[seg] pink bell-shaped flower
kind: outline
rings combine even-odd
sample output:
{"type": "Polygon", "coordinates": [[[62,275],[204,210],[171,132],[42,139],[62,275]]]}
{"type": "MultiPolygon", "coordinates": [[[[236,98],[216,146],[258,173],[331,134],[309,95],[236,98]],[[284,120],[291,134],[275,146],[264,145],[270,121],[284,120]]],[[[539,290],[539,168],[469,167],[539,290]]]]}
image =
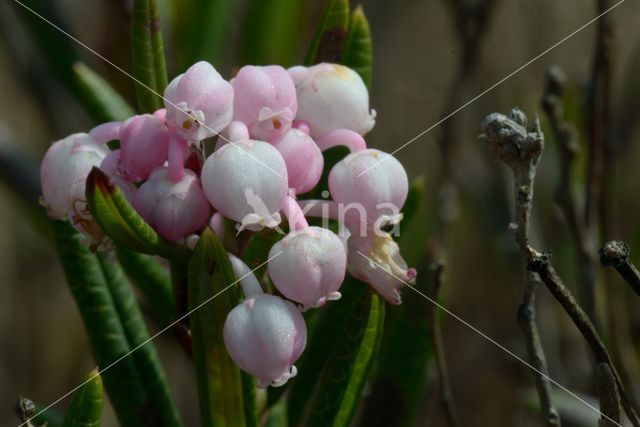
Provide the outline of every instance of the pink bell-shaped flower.
{"type": "Polygon", "coordinates": [[[124,122],[120,128],[119,137],[121,145],[119,163],[119,170],[122,175],[131,181],[137,182],[148,178],[152,170],[163,165],[168,157],[169,129],[161,119],[149,114],[132,116],[124,122]]]}
{"type": "Polygon", "coordinates": [[[225,345],[230,356],[241,369],[257,378],[259,387],[264,388],[269,385],[276,386],[281,386],[298,373],[294,364],[305,348],[307,336],[307,331],[304,319],[294,304],[279,297],[267,294],[258,294],[247,298],[240,304],[229,312],[223,328],[223,334],[225,345]]]}
{"type": "Polygon", "coordinates": [[[402,217],[401,211],[408,193],[408,180],[406,172],[401,163],[393,157],[376,149],[367,149],[358,152],[352,153],[336,164],[330,172],[328,182],[331,195],[334,201],[341,205],[350,205],[361,211],[361,221],[371,227],[381,228],[385,225],[398,223],[402,217]]]}
{"type": "Polygon", "coordinates": [[[273,228],[281,222],[279,211],[287,190],[287,171],[285,162],[277,149],[267,142],[247,139],[235,130],[232,134],[232,142],[219,147],[204,163],[201,176],[203,188],[207,198],[214,208],[224,216],[240,223],[240,230],[247,229],[257,231],[264,227],[273,228]]]}
{"type": "Polygon", "coordinates": [[[291,126],[297,111],[296,89],[290,76],[286,70],[280,66],[275,65],[269,66],[258,66],[248,65],[241,68],[231,83],[234,89],[234,119],[246,123],[251,138],[270,142],[285,133],[291,126]]]}
{"type": "Polygon", "coordinates": [[[400,253],[399,247],[389,234],[371,233],[371,235],[363,237],[356,235],[350,236],[348,240],[348,270],[356,278],[370,284],[377,292],[391,304],[396,305],[401,304],[400,290],[404,282],[414,284],[417,273],[415,269],[409,268],[400,253]]]}
{"type": "Polygon", "coordinates": [[[288,182],[289,188],[295,189],[295,194],[303,194],[313,189],[318,183],[321,177],[324,164],[324,159],[320,150],[311,137],[301,130],[292,128],[276,141],[273,144],[283,157],[286,164],[288,176],[288,182]]]}
{"type": "Polygon", "coordinates": [[[327,301],[339,299],[341,295],[338,291],[343,283],[346,270],[347,259],[345,247],[340,238],[331,231],[320,227],[311,226],[290,233],[271,247],[269,255],[268,271],[273,283],[283,296],[302,305],[303,310],[321,306],[327,301]]]}
{"type": "Polygon", "coordinates": [[[85,186],[87,177],[92,168],[100,165],[109,152],[107,145],[98,145],[87,133],[76,133],[54,143],[47,151],[41,164],[41,183],[43,195],[42,202],[51,218],[58,219],[71,219],[73,223],[82,218],[91,216],[86,205],[85,186]]]}
{"type": "Polygon", "coordinates": [[[331,131],[339,129],[349,129],[363,135],[372,129],[375,124],[375,111],[369,109],[369,96],[367,88],[359,75],[353,69],[337,64],[322,63],[310,67],[296,66],[288,70],[294,81],[296,87],[298,103],[298,112],[295,119],[307,121],[313,137],[317,138],[331,131]]]}
{"type": "Polygon", "coordinates": [[[188,234],[196,231],[203,227],[208,222],[210,215],[210,206],[200,186],[200,182],[196,174],[186,168],[180,181],[175,182],[168,177],[168,168],[161,167],[154,170],[147,181],[137,190],[133,199],[133,205],[137,212],[165,239],[172,242],[177,242],[188,234]]]}
{"type": "Polygon", "coordinates": [[[230,83],[224,80],[211,64],[202,61],[193,65],[184,73],[174,78],[164,92],[167,124],[172,127],[180,138],[187,141],[198,141],[216,135],[231,122],[233,111],[233,88],[230,83]]]}

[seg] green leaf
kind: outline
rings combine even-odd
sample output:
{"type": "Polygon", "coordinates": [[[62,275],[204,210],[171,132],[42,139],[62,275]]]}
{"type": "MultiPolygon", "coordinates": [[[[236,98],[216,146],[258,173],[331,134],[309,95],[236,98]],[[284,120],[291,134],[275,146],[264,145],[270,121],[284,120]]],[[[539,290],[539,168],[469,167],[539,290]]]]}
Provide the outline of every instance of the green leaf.
{"type": "Polygon", "coordinates": [[[80,62],[76,62],[73,66],[73,70],[79,92],[81,97],[84,101],[85,106],[89,111],[94,119],[99,122],[118,121],[122,121],[135,114],[134,110],[120,94],[105,80],[101,76],[84,64],[80,62]]]}
{"type": "Polygon", "coordinates": [[[114,259],[110,259],[102,253],[98,257],[114,303],[115,308],[118,314],[136,366],[149,398],[149,403],[146,410],[154,415],[154,420],[158,425],[166,427],[178,427],[182,425],[177,409],[169,391],[164,372],[159,362],[154,345],[151,341],[148,330],[137,302],[133,290],[129,284],[121,267],[114,259]]]}
{"type": "Polygon", "coordinates": [[[169,325],[176,317],[176,308],[173,296],[171,282],[167,272],[158,262],[154,257],[140,253],[118,246],[116,249],[116,253],[121,265],[129,277],[138,288],[148,303],[158,324],[162,327],[169,325]]]}
{"type": "Polygon", "coordinates": [[[81,388],[76,392],[65,415],[62,427],[99,427],[103,406],[103,391],[101,378],[96,369],[89,374],[81,388]]]}
{"type": "Polygon", "coordinates": [[[224,52],[227,47],[230,34],[229,27],[234,4],[234,0],[211,0],[207,1],[195,0],[175,0],[174,3],[176,24],[174,32],[175,44],[179,49],[176,53],[179,59],[179,69],[184,70],[199,60],[205,60],[215,64],[220,63],[224,52]]]}
{"type": "Polygon", "coordinates": [[[73,228],[68,222],[52,221],[58,251],[68,284],[86,328],[95,359],[101,371],[109,367],[102,375],[104,385],[122,427],[130,427],[149,426],[148,397],[139,372],[133,358],[129,355],[130,347],[98,259],[83,243],[85,238],[73,228]]]}
{"type": "Polygon", "coordinates": [[[160,28],[160,18],[156,0],[133,0],[132,11],[132,42],[133,64],[133,74],[137,81],[135,87],[140,111],[150,113],[162,107],[163,103],[161,97],[167,84],[167,77],[162,36],[160,28]]]}
{"type": "Polygon", "coordinates": [[[262,65],[277,64],[287,67],[293,65],[298,48],[299,36],[302,22],[301,13],[303,2],[296,0],[274,0],[270,1],[258,0],[250,0],[242,34],[241,63],[262,65]]]}
{"type": "Polygon", "coordinates": [[[224,322],[229,311],[241,301],[240,291],[236,285],[237,281],[226,251],[211,229],[206,229],[199,240],[189,264],[189,300],[190,320],[193,342],[194,361],[198,386],[201,425],[205,427],[216,426],[257,426],[255,399],[252,393],[254,387],[230,358],[225,348],[222,333],[224,322]]]}
{"type": "Polygon", "coordinates": [[[87,179],[86,196],[89,209],[104,233],[113,239],[115,243],[136,251],[148,254],[157,254],[169,259],[176,258],[184,259],[188,257],[189,252],[186,248],[164,241],[137,213],[129,203],[120,189],[111,180],[107,175],[98,168],[94,167],[87,179]]]}
{"type": "Polygon", "coordinates": [[[371,33],[370,27],[361,4],[351,14],[348,32],[342,54],[340,58],[340,63],[353,69],[361,76],[368,88],[371,88],[372,66],[372,54],[373,56],[371,33]]]}
{"type": "Polygon", "coordinates": [[[370,291],[367,285],[349,277],[342,286],[343,298],[327,306],[321,318],[317,322],[300,365],[298,378],[293,379],[290,389],[289,410],[289,426],[348,426],[354,414],[380,343],[383,327],[385,307],[380,297],[370,291]]]}
{"type": "Polygon", "coordinates": [[[317,28],[304,61],[304,64],[308,66],[323,62],[338,63],[344,46],[350,17],[348,0],[330,0],[329,4],[327,8],[320,24],[317,28]]]}

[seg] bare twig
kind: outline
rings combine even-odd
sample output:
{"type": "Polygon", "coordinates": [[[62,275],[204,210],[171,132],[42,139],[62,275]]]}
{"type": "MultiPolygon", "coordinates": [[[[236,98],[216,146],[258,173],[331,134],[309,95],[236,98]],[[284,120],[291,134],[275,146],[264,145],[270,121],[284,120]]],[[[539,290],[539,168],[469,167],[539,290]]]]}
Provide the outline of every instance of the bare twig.
{"type": "MultiPolygon", "coordinates": [[[[31,421],[36,412],[36,408],[34,404],[31,400],[24,397],[19,397],[16,403],[15,408],[16,415],[21,423],[24,423],[24,427],[36,427],[36,424],[31,421]]],[[[46,423],[39,427],[46,427],[47,423],[46,423]]]]}
{"type": "Polygon", "coordinates": [[[590,319],[578,304],[572,294],[565,286],[551,264],[551,257],[549,253],[542,254],[529,246],[528,268],[539,275],[551,293],[570,317],[589,345],[598,364],[604,363],[609,366],[614,377],[621,399],[621,403],[629,419],[635,427],[640,427],[640,420],[634,409],[630,398],[612,362],[611,356],[603,343],[590,319]]]}
{"type": "Polygon", "coordinates": [[[486,117],[481,126],[483,132],[481,136],[500,159],[511,168],[514,176],[515,204],[515,224],[513,224],[515,239],[520,249],[525,279],[525,286],[523,299],[518,311],[518,320],[525,338],[529,360],[536,369],[534,378],[545,424],[549,426],[561,426],[560,417],[551,400],[551,387],[548,377],[548,369],[536,322],[535,293],[539,282],[536,274],[527,270],[530,219],[532,206],[536,169],[544,148],[544,138],[538,118],[535,118],[532,131],[527,131],[527,119],[523,112],[516,108],[507,116],[495,112],[486,117]]]}
{"type": "Polygon", "coordinates": [[[640,295],[640,273],[632,262],[629,257],[630,253],[630,248],[624,241],[610,241],[603,246],[599,252],[601,262],[603,266],[613,266],[636,294],[640,295]]]}
{"type": "MultiPolygon", "coordinates": [[[[456,411],[451,388],[446,361],[440,321],[437,313],[435,305],[431,305],[429,313],[430,335],[432,344],[434,348],[436,366],[438,371],[441,403],[448,427],[456,427],[460,425],[459,418],[456,411]]],[[[443,283],[443,276],[445,265],[441,260],[432,264],[431,269],[433,273],[433,280],[430,292],[430,296],[433,300],[437,300],[439,291],[443,283]]]]}
{"type": "Polygon", "coordinates": [[[604,416],[599,419],[599,427],[613,427],[620,424],[620,398],[617,387],[615,378],[609,365],[605,363],[601,363],[597,365],[597,373],[598,393],[600,404],[600,411],[604,416]]]}

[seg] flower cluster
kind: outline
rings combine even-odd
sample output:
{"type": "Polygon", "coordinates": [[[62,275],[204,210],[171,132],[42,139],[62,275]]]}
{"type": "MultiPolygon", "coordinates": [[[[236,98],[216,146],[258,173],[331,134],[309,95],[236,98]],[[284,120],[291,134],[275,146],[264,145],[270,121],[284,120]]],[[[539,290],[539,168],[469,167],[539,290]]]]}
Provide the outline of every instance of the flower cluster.
{"type": "Polygon", "coordinates": [[[355,277],[368,283],[391,304],[400,304],[400,281],[413,282],[416,270],[408,268],[390,234],[382,229],[399,222],[408,190],[407,174],[401,164],[388,154],[367,147],[364,136],[375,125],[375,113],[369,107],[369,93],[358,73],[341,65],[324,63],[309,67],[245,66],[228,82],[207,62],[199,62],[171,81],[164,93],[164,108],[152,114],[137,115],[122,122],[104,123],[87,133],[75,134],[53,144],[42,161],[43,202],[52,218],[69,219],[97,247],[107,247],[108,240],[95,224],[87,207],[84,184],[92,167],[100,167],[122,190],[138,213],[168,242],[190,246],[207,224],[220,236],[224,233],[223,218],[237,223],[237,231],[257,232],[264,228],[280,229],[281,213],[288,219],[288,233],[270,249],[268,267],[269,276],[281,296],[266,294],[245,263],[231,254],[231,260],[246,298],[230,312],[224,326],[224,339],[231,358],[244,370],[257,377],[261,386],[281,385],[297,373],[294,364],[306,345],[306,328],[301,312],[340,298],[340,289],[347,270],[355,277]],[[316,188],[324,167],[323,151],[338,145],[346,146],[351,152],[330,170],[328,181],[331,200],[303,200],[300,196],[316,188]],[[339,221],[341,226],[338,235],[327,228],[308,225],[307,218],[314,215],[339,221]],[[205,158],[202,140],[218,137],[214,152],[205,158]]]}

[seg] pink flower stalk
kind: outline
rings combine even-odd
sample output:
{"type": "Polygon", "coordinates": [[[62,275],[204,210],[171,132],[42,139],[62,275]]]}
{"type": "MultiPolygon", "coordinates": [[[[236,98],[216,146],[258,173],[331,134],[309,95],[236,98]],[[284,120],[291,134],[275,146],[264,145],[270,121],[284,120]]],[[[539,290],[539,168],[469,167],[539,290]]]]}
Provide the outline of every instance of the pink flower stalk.
{"type": "Polygon", "coordinates": [[[341,295],[338,291],[343,283],[346,270],[347,257],[344,245],[340,238],[329,230],[319,227],[312,226],[291,232],[271,248],[269,255],[271,259],[268,264],[269,274],[275,286],[285,297],[302,305],[302,310],[321,306],[328,301],[339,299],[341,295]]]}
{"type": "Polygon", "coordinates": [[[335,146],[346,146],[353,153],[364,150],[367,148],[366,142],[360,134],[348,129],[336,129],[322,136],[315,141],[320,150],[324,151],[335,146]]]}
{"type": "Polygon", "coordinates": [[[402,164],[392,156],[375,149],[367,149],[350,154],[334,166],[329,175],[329,189],[333,200],[339,204],[348,205],[354,205],[364,210],[365,217],[361,220],[366,223],[368,228],[374,227],[378,229],[388,224],[397,224],[403,216],[400,212],[406,199],[408,191],[408,178],[402,164]]]}
{"type": "Polygon", "coordinates": [[[150,114],[144,114],[131,117],[123,123],[119,131],[119,137],[121,146],[119,164],[119,170],[125,178],[134,182],[146,180],[154,169],[163,165],[168,157],[169,130],[162,120],[150,114]]]}
{"type": "Polygon", "coordinates": [[[353,235],[348,239],[348,270],[356,278],[368,283],[384,298],[391,304],[396,305],[401,304],[400,290],[404,282],[413,284],[417,274],[416,270],[408,267],[405,261],[400,254],[399,247],[389,234],[380,235],[373,233],[364,237],[353,235]]]}
{"type": "Polygon", "coordinates": [[[233,111],[233,86],[224,80],[211,64],[202,61],[193,65],[184,73],[174,78],[164,92],[167,122],[180,138],[187,141],[198,141],[216,135],[231,122],[233,111]]]}
{"type": "Polygon", "coordinates": [[[234,89],[234,120],[239,120],[247,125],[251,138],[262,140],[270,142],[285,133],[291,126],[297,111],[296,89],[292,79],[285,69],[280,66],[256,66],[248,65],[241,68],[231,83],[234,89]]]}
{"type": "Polygon", "coordinates": [[[336,64],[321,63],[308,68],[300,66],[293,67],[288,70],[296,86],[298,101],[298,112],[295,119],[307,121],[311,129],[311,136],[316,138],[336,129],[349,129],[363,135],[372,129],[375,124],[375,111],[369,109],[369,96],[367,88],[359,75],[350,68],[336,64]]]}
{"type": "Polygon", "coordinates": [[[324,159],[320,150],[311,137],[303,131],[298,129],[292,128],[279,139],[272,143],[283,157],[287,167],[289,188],[294,189],[296,194],[303,194],[313,189],[318,183],[321,177],[324,164],[324,159]]]}
{"type": "Polygon", "coordinates": [[[92,168],[100,165],[109,152],[107,145],[97,144],[87,133],[76,133],[54,143],[47,151],[41,164],[41,183],[43,194],[42,202],[51,218],[58,219],[70,219],[74,223],[82,219],[86,219],[90,217],[86,204],[85,185],[87,177],[92,168]]]}
{"type": "Polygon", "coordinates": [[[264,293],[258,280],[252,270],[240,259],[232,254],[229,254],[229,258],[235,275],[239,283],[246,298],[260,295],[264,293]]]}
{"type": "Polygon", "coordinates": [[[228,315],[223,328],[223,334],[225,345],[230,356],[240,368],[258,379],[258,387],[264,388],[270,385],[275,386],[281,386],[298,373],[294,364],[305,348],[307,336],[307,331],[304,319],[294,304],[279,297],[267,294],[259,294],[247,298],[232,310],[228,315]]]}
{"type": "Polygon", "coordinates": [[[202,172],[202,183],[205,194],[214,208],[224,216],[240,223],[239,231],[246,229],[258,231],[264,227],[273,228],[281,222],[279,211],[287,191],[287,171],[285,161],[275,147],[264,141],[241,139],[220,147],[205,161],[202,172]]]}
{"type": "Polygon", "coordinates": [[[120,128],[123,122],[116,121],[112,121],[98,125],[89,131],[89,136],[93,139],[95,143],[100,144],[105,144],[111,141],[118,140],[119,138],[120,128]]]}
{"type": "Polygon", "coordinates": [[[196,174],[189,170],[185,170],[182,179],[176,183],[168,177],[168,168],[161,167],[154,170],[147,181],[137,191],[133,199],[133,206],[144,219],[165,239],[172,242],[178,242],[188,234],[198,230],[208,223],[210,215],[210,206],[200,186],[200,182],[196,174]]]}

